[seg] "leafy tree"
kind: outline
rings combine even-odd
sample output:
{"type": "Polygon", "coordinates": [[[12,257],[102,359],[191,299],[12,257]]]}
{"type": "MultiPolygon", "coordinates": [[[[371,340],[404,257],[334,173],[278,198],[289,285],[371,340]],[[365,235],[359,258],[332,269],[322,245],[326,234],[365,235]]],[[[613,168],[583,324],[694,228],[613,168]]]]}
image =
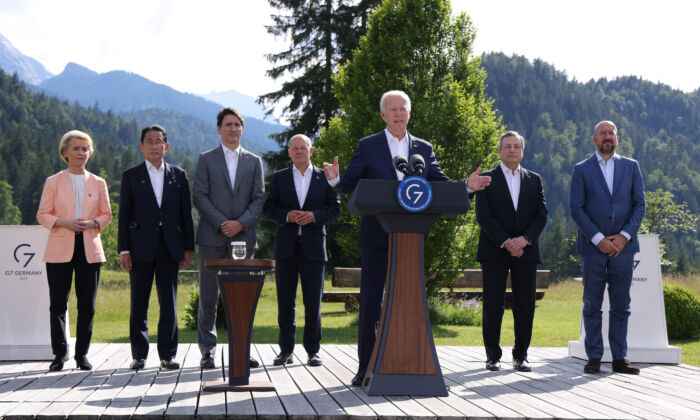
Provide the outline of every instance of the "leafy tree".
{"type": "Polygon", "coordinates": [[[16,225],[21,223],[21,214],[18,207],[13,204],[12,199],[12,186],[7,183],[7,182],[0,180],[0,225],[16,225]]]}
{"type": "Polygon", "coordinates": [[[668,233],[683,232],[695,232],[697,229],[697,225],[700,220],[699,216],[690,212],[686,204],[675,204],[673,200],[673,192],[659,190],[653,191],[646,192],[646,213],[640,229],[645,232],[654,233],[661,235],[668,233]]]}
{"type": "MultiPolygon", "coordinates": [[[[489,166],[495,162],[496,141],[499,124],[483,91],[485,74],[471,53],[475,32],[470,20],[465,14],[452,18],[449,2],[437,0],[407,0],[403,1],[386,1],[371,15],[367,35],[362,38],[352,60],[340,68],[333,80],[333,87],[343,113],[334,118],[316,141],[316,162],[331,161],[338,154],[341,164],[347,165],[359,139],[381,130],[386,126],[379,114],[379,100],[384,91],[399,89],[408,93],[412,100],[412,116],[409,126],[410,133],[432,142],[437,158],[446,174],[453,179],[465,179],[475,168],[489,166]]],[[[473,265],[478,228],[474,224],[473,213],[457,217],[439,220],[425,240],[425,265],[432,289],[437,284],[455,279],[457,269],[473,265]]],[[[330,226],[335,243],[330,245],[333,263],[341,258],[356,257],[358,252],[356,244],[358,220],[344,210],[338,222],[330,226]]]]}

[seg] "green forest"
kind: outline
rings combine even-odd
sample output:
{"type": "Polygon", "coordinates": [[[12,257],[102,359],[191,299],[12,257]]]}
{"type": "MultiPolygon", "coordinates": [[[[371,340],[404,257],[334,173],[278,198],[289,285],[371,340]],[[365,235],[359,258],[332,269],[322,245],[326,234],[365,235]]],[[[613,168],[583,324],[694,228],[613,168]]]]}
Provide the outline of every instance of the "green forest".
{"type": "MultiPolygon", "coordinates": [[[[519,131],[526,139],[524,166],[543,175],[550,217],[542,242],[546,259],[543,269],[561,265],[560,272],[575,276],[577,267],[573,245],[574,227],[568,215],[569,178],[573,164],[594,153],[591,138],[594,123],[604,119],[615,120],[620,132],[619,153],[636,159],[640,162],[647,191],[661,190],[672,193],[674,203],[686,203],[691,213],[700,213],[700,96],[698,91],[689,94],[634,77],[593,80],[584,83],[569,79],[565,73],[542,61],[495,53],[481,56],[480,65],[486,71],[485,94],[493,100],[492,107],[501,118],[502,127],[519,131]]],[[[32,93],[18,78],[0,72],[0,148],[3,158],[0,162],[0,224],[36,224],[35,214],[45,178],[65,167],[58,155],[58,140],[69,129],[80,129],[91,134],[95,142],[95,153],[88,163],[88,170],[106,178],[116,214],[121,173],[124,169],[141,161],[142,156],[137,147],[140,125],[135,119],[127,120],[113,113],[60,100],[42,93],[32,93]]],[[[691,269],[700,269],[700,239],[696,233],[668,233],[664,237],[667,247],[667,257],[674,265],[682,258],[691,269]]],[[[178,146],[178,135],[186,137],[187,131],[175,130],[169,137],[173,145],[166,158],[169,162],[185,167],[192,177],[198,151],[178,146]]],[[[104,235],[105,246],[110,252],[110,265],[116,265],[115,222],[104,235]]],[[[262,228],[262,237],[271,234],[262,228]]],[[[198,139],[203,146],[208,140],[198,139]]]]}

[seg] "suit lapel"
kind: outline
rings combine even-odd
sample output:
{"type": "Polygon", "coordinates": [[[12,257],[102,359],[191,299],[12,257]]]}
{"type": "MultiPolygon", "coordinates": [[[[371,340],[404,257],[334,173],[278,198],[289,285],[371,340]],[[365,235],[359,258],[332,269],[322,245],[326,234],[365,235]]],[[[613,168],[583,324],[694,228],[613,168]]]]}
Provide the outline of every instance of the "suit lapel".
{"type": "Polygon", "coordinates": [[[140,166],[139,164],[137,175],[139,184],[147,191],[143,192],[148,196],[151,203],[158,209],[158,204],[148,172],[147,167],[144,161],[140,166]]]}
{"type": "Polygon", "coordinates": [[[616,194],[618,190],[622,180],[625,176],[625,172],[626,168],[623,163],[623,160],[619,156],[615,155],[613,156],[614,162],[613,184],[613,188],[612,197],[616,194]]]}
{"type": "Polygon", "coordinates": [[[96,182],[94,178],[90,172],[85,171],[85,182],[83,202],[83,209],[82,214],[84,219],[89,217],[89,206],[93,200],[93,196],[97,194],[97,187],[96,182]]]}
{"type": "Polygon", "coordinates": [[[312,170],[310,184],[303,204],[302,209],[306,208],[307,203],[310,201],[310,196],[316,191],[323,191],[322,188],[321,182],[327,182],[325,179],[325,175],[323,175],[323,171],[318,168],[311,167],[312,170]],[[322,178],[321,174],[323,176],[323,180],[322,178]]]}
{"type": "MultiPolygon", "coordinates": [[[[388,164],[390,168],[394,168],[392,160],[391,151],[388,144],[388,139],[385,131],[382,131],[382,137],[381,135],[382,140],[379,145],[381,155],[383,155],[385,160],[386,164],[388,164]]],[[[392,175],[395,180],[398,180],[395,169],[390,171],[392,175]]]]}
{"type": "Polygon", "coordinates": [[[598,161],[596,153],[594,153],[589,160],[589,164],[591,167],[591,172],[593,172],[594,176],[601,187],[609,196],[611,195],[602,170],[598,161]]]}
{"type": "Polygon", "coordinates": [[[512,213],[515,213],[515,209],[508,185],[504,174],[502,169],[499,164],[493,172],[492,176],[492,180],[495,184],[494,186],[500,190],[500,193],[507,204],[512,213]]]}
{"type": "Polygon", "coordinates": [[[244,176],[247,176],[248,174],[247,168],[250,160],[250,157],[247,151],[241,146],[239,152],[238,163],[236,171],[235,180],[233,191],[234,195],[238,191],[244,176]]]}
{"type": "MultiPolygon", "coordinates": [[[[233,187],[232,187],[224,153],[223,149],[224,145],[220,145],[214,150],[213,156],[215,164],[219,169],[221,171],[224,178],[231,191],[233,191],[233,187]]],[[[239,159],[239,169],[240,167],[240,163],[241,159],[239,159]]]]}
{"type": "Polygon", "coordinates": [[[65,200],[68,208],[70,210],[69,214],[72,215],[69,217],[74,217],[75,213],[74,194],[69,170],[64,170],[59,178],[58,194],[59,196],[62,191],[66,191],[70,192],[70,196],[67,196],[65,200]]]}
{"type": "Polygon", "coordinates": [[[164,161],[164,171],[163,188],[161,202],[161,208],[164,208],[166,201],[169,197],[170,186],[175,182],[175,179],[171,166],[164,161]]]}
{"type": "MultiPolygon", "coordinates": [[[[518,205],[517,209],[514,209],[517,215],[518,211],[523,209],[524,200],[523,197],[526,196],[527,192],[529,178],[529,174],[528,174],[526,169],[521,166],[520,169],[520,189],[518,199],[518,205]]],[[[511,201],[512,203],[512,198],[511,201]]]]}

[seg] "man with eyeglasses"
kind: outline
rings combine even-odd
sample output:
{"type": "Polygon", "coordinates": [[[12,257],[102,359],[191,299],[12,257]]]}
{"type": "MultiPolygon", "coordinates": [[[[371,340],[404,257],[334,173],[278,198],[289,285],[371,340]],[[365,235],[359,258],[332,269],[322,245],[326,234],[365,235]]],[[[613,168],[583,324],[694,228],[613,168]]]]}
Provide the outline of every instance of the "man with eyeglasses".
{"type": "Polygon", "coordinates": [[[619,373],[639,374],[640,370],[626,358],[627,346],[626,338],[631,299],[630,294],[635,253],[639,252],[637,233],[645,213],[645,190],[638,161],[617,155],[615,151],[619,141],[615,124],[610,121],[601,121],[595,127],[592,139],[597,151],[589,158],[575,165],[571,176],[570,201],[571,216],[578,227],[577,247],[581,257],[583,280],[583,307],[582,312],[585,335],[584,345],[589,361],[584,367],[584,373],[599,373],[604,349],[602,334],[602,303],[607,285],[609,301],[609,343],[613,361],[612,370],[619,373]]]}
{"type": "Polygon", "coordinates": [[[515,342],[512,351],[512,365],[518,371],[528,372],[532,369],[526,357],[531,340],[536,298],[536,266],[542,261],[538,239],[546,224],[547,210],[541,176],[520,166],[524,153],[524,138],[515,131],[507,131],[500,136],[498,151],[501,161],[500,165],[484,173],[492,178],[490,185],[483,190],[476,192],[476,218],[481,228],[476,259],[481,263],[483,283],[483,315],[482,332],[487,359],[486,370],[497,371],[501,369],[500,360],[503,352],[499,344],[504,307],[506,283],[510,273],[515,342]]]}
{"type": "Polygon", "coordinates": [[[180,369],[175,359],[178,343],[177,313],[176,306],[178,279],[178,269],[184,269],[189,266],[194,248],[194,238],[189,183],[185,170],[164,161],[164,156],[169,147],[167,134],[164,128],[157,124],[143,128],[139,146],[145,157],[146,161],[123,172],[119,202],[118,246],[122,268],[129,270],[131,291],[130,336],[132,358],[131,369],[144,369],[149,347],[149,335],[147,323],[147,313],[154,275],[160,308],[157,347],[162,369],[180,369]]]}

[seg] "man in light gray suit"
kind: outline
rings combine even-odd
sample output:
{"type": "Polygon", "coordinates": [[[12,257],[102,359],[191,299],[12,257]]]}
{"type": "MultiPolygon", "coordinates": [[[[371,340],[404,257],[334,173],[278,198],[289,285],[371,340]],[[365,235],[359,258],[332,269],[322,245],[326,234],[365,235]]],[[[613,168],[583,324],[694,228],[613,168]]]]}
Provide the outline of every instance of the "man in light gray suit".
{"type": "MultiPolygon", "coordinates": [[[[197,163],[193,193],[193,201],[200,214],[200,218],[196,241],[199,246],[199,267],[200,271],[198,325],[198,342],[202,356],[200,366],[207,369],[214,368],[214,355],[217,339],[215,324],[219,291],[217,285],[215,272],[204,267],[204,262],[208,259],[231,258],[230,245],[231,241],[245,241],[247,245],[246,258],[252,258],[256,240],[256,223],[261,214],[264,200],[264,188],[262,159],[239,146],[244,124],[244,118],[235,108],[227,107],[217,113],[217,128],[222,140],[222,145],[201,154],[197,163]]],[[[249,366],[257,368],[258,362],[251,357],[249,366]]]]}

